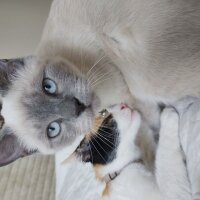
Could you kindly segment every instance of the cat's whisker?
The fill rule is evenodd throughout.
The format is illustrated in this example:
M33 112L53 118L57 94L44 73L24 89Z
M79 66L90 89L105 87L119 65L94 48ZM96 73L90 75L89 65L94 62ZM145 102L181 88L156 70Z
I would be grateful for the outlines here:
M102 66L97 68L88 76L87 80L91 82L92 81L96 78L96 76L102 73L103 73L103 69L105 72L104 66L106 66L107 62L106 60L105 62L100 65Z
M87 76L90 74L93 69L97 66L100 61L101 63L101 60L107 56L103 55L98 61L97 59L97 63L96 61L93 66L89 69L86 75Z
M108 61L107 60L103 62L100 67L97 68L88 76L87 81L91 83L91 82L96 80L98 76L107 72L108 68L104 68L107 67Z
M89 77L88 77L87 81L90 83L96 79L99 75L103 74L103 68L101 68L103 67L99 68Z
M101 79L107 75L109 75L113 72L106 72L108 73L103 73L97 76L97 74L94 81L92 83L92 80L87 82L91 85L97 81Z
M87 80L89 86L90 84L91 86L91 82L92 84L97 78L98 77L102 75L104 73L101 71L95 75Z
M95 88L95 87L103 82L111 79L111 77L107 77L109 78L106 78L100 81L99 82L92 85L91 84L91 88Z
M103 73L102 76L97 79L96 79L91 83L90 84L91 88L92 87L99 82L101 82L105 79L102 78L105 77ZM108 77L106 78L111 78L112 76L112 75L111 73L109 77L109 74L107 74Z
M93 88L100 84L101 83L112 78L114 77L112 76L115 76L119 74L119 71L118 73L116 72L117 73L113 74L110 76L106 78L101 80L95 81L96 82L92 84L91 87Z

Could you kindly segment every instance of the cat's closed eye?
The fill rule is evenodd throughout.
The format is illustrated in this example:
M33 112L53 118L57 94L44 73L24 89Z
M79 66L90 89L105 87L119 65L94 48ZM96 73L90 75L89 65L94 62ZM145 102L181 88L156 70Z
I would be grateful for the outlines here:
M44 92L49 95L55 95L57 91L57 84L55 83L56 82L48 78L46 78L43 80L43 84L42 84Z

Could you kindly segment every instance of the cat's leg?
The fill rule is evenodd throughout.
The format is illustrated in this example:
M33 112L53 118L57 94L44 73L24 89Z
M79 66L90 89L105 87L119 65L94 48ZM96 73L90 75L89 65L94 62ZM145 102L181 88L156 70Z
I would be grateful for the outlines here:
M190 180L191 184L192 195L194 200L200 200L200 169L199 165L200 161L199 147L200 143L200 137L199 135L200 125L199 121L200 117L200 100L196 98L186 98L180 101L179 101L176 107L176 108L180 114L180 127L179 134L181 143L186 159L187 168L189 180Z
M175 200L191 200L190 186L187 175L186 167L185 166L182 153L181 151L178 133L179 127L179 116L173 108L166 108L163 112L161 116L161 126L159 143L157 151L156 160L156 177L159 189L160 189L166 199Z

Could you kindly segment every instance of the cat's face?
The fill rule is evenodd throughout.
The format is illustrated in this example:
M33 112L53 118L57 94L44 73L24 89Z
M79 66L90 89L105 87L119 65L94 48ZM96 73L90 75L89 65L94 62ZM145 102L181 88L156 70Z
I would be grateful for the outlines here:
M82 161L86 162L90 162L95 165L99 172L98 176L102 177L109 173L111 173L121 169L129 163L129 162L140 159L141 154L140 153L139 147L137 147L136 140L138 136L139 130L141 123L141 119L140 114L136 111L132 109L125 104L117 105L108 108L107 111L108 113L105 119L100 124L98 119L96 131L90 133L85 137L76 151L76 155L81 157Z
M72 64L62 60L56 60L49 62L37 61L33 58L29 58L24 61L24 66L14 75L16 76L10 85L9 89L3 99L3 103L2 114L5 120L5 126L9 128L13 134L14 134L20 139L21 143L29 149L36 150L42 153L53 153L57 150L72 143L78 135L82 134L91 128L93 121L95 110L98 106L98 101L94 94L89 87L86 79L75 68ZM9 67L8 62L6 67Z

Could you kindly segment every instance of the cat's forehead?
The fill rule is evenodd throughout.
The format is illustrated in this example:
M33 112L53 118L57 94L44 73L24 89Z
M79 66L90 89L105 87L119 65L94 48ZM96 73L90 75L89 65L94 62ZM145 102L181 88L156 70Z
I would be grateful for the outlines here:
M52 76L57 78L61 78L62 79L67 77L65 76L74 75L76 74L70 67L67 63L59 62L48 62L43 64L43 72L45 76Z
M76 74L78 76L82 76L82 75L77 68L77 67L72 64L72 63L65 59L59 58L56 57L51 59L45 60L38 58L36 62L36 63L39 67L44 69L47 74L50 75L54 74L56 76L61 76L61 77L66 74Z

